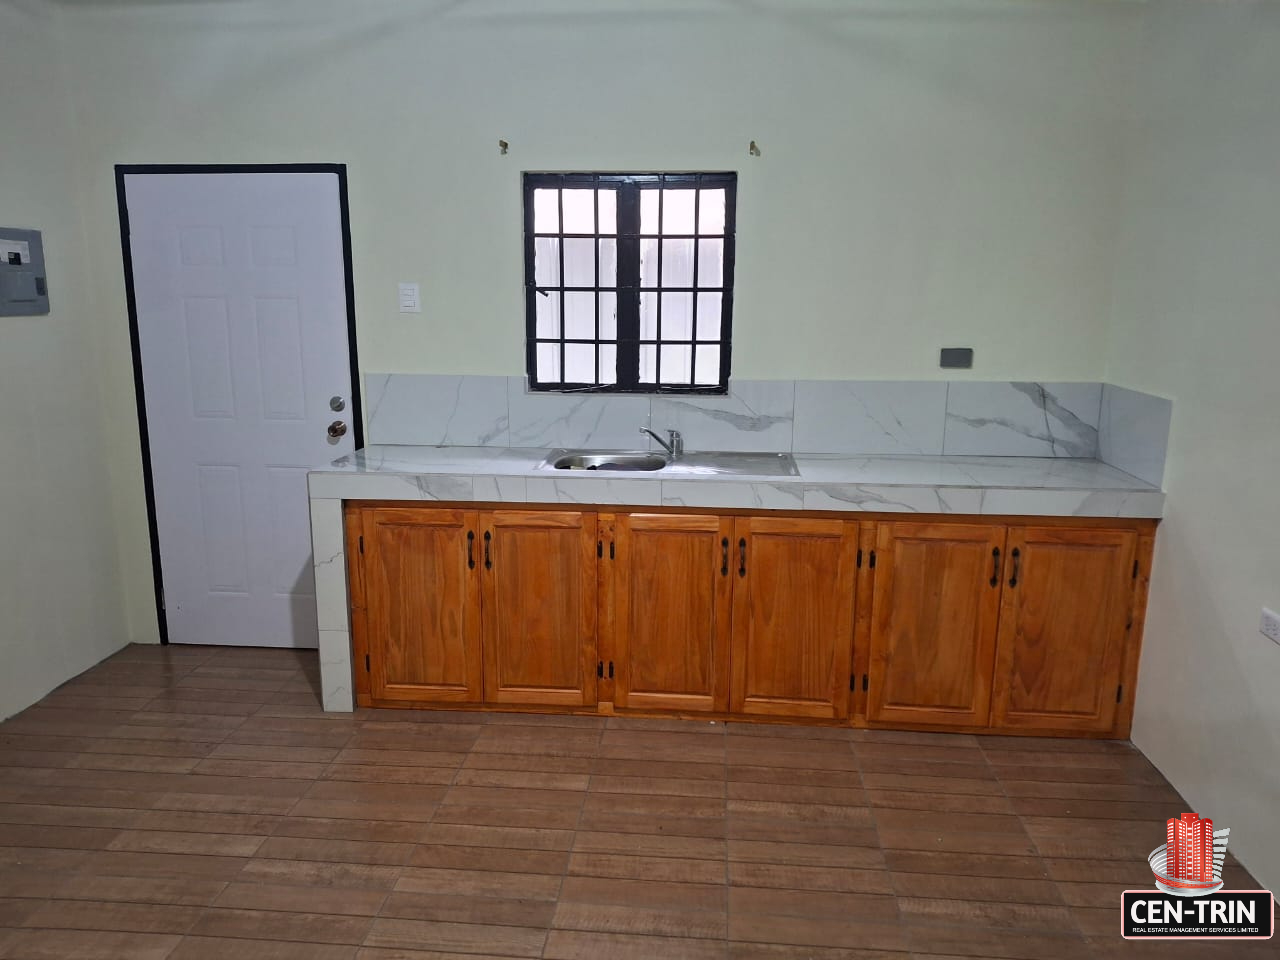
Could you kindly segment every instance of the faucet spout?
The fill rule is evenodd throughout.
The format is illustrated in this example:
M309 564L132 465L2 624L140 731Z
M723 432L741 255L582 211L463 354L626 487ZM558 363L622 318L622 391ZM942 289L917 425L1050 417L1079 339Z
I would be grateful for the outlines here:
M665 440L650 428L642 426L639 432L649 435L664 449L671 460L677 460L683 455L684 449L682 434L676 430L667 430L669 439Z

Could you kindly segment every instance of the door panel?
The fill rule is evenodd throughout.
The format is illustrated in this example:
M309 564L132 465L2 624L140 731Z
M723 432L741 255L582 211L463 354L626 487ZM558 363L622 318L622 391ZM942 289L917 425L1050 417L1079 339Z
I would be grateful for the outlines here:
M500 703L590 705L596 703L595 640L596 612L596 514L567 512L497 511L481 514L484 560L482 587L485 701Z
M939 524L895 522L879 524L876 557L868 703L868 721L985 726L989 719L990 689L1000 598L999 567L1003 560L1005 528L990 524Z
M848 715L858 524L841 521L770 518L742 518L735 523L735 542L731 544L730 575L734 580L730 709L737 713L840 719Z
M174 642L315 647L317 636L306 471L354 451L357 413L351 380L339 177L335 172L193 173L127 173L123 176L140 359L168 637ZM329 439L325 428L335 419L352 427L343 438ZM330 396L342 396L349 407L339 414L329 409Z
M365 593L370 659L370 693L376 699L480 702L482 693L482 665L480 649L480 572L473 537L477 529L477 513L442 509L427 510L386 508L365 511L366 570Z
M728 561L733 533L733 519L710 516L629 514L619 516L617 523L617 558L615 562L615 703L620 707L686 711L724 711L728 709L731 572Z
M1042 727L1069 730L1108 731L1116 717L1116 692L1122 664L1137 533L1123 530L1015 527L1009 533L1010 565L1005 575L992 716L993 725L1009 727Z

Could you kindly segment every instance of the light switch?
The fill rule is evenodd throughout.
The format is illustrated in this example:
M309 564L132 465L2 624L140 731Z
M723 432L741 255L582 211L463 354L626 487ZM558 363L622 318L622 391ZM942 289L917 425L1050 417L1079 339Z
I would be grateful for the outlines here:
M400 282L399 287L399 312L404 313L420 313L421 309L419 284L415 282Z

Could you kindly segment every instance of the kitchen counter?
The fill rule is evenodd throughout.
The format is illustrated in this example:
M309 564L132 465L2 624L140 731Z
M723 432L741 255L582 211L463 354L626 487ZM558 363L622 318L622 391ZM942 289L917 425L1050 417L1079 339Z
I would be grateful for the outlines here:
M375 445L308 473L323 706L326 710L348 712L355 709L343 516L343 500L403 500L457 502L617 505L766 510L920 513L947 513L961 515L1157 518L1162 515L1164 495L1159 488L1096 460L1022 457L795 455L798 476L770 477L719 474L705 477L636 472L558 471L539 467L551 451L543 448Z
M1156 518L1162 515L1164 495L1161 489L1096 460L1012 457L795 455L798 476L717 475L705 477L648 472L562 471L539 467L550 451L540 448L374 445L308 474L311 500L369 499L690 507L736 509L902 512L1002 515Z

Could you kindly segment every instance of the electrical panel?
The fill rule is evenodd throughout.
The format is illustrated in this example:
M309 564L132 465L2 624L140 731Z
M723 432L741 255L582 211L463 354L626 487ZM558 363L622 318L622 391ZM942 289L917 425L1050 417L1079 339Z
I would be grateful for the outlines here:
M0 317L44 315L49 313L49 303L41 233L34 230L0 227Z

